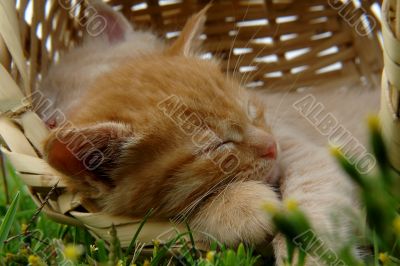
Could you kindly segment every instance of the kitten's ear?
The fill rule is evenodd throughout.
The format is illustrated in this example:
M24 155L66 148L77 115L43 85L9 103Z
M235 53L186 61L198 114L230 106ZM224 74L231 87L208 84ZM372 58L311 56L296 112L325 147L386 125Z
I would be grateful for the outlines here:
M90 13L89 22L87 28L88 33L86 37L89 38L106 37L110 43L114 43L125 40L126 34L131 31L132 31L132 27L128 20L120 13L114 10L110 6L99 0L95 0L87 7L90 9ZM97 22L99 26L92 28L90 25L92 19L94 24Z
M70 177L75 177L80 178L83 176L89 176L100 181L102 179L108 179L110 171L114 169L118 163L118 160L123 152L125 145L133 140L133 132L128 126L118 123L108 122L82 128L61 128L52 133L45 143L45 153L49 164L57 170Z
M196 44L201 33L202 33L206 19L206 14L208 10L211 6L211 4L207 4L202 10L195 14L188 20L180 34L178 38L167 51L168 54L179 55L183 55L187 56L191 54L196 48Z

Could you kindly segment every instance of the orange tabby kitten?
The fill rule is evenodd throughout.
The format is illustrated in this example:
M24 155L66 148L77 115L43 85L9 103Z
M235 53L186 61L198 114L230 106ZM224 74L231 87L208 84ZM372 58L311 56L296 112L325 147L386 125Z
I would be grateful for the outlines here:
M50 127L56 128L45 144L46 157L50 165L63 174L70 190L79 193L92 211L102 211L118 215L141 217L151 208L155 208L153 217L188 219L194 231L205 233L196 235L199 240L206 240L208 234L227 244L236 244L242 241L255 244L262 242L273 232L267 214L260 208L264 202L279 204L277 193L267 184L274 182L276 175L277 144L265 121L263 105L244 91L236 81L221 72L218 62L200 59L195 52L197 39L203 27L207 7L189 19L176 42L168 46L148 32L133 30L125 18L104 4L93 5L107 21L107 27L101 36L93 37L87 36L82 46L67 53L60 62L50 69L47 77L42 82L40 90L54 105L37 106L38 112Z

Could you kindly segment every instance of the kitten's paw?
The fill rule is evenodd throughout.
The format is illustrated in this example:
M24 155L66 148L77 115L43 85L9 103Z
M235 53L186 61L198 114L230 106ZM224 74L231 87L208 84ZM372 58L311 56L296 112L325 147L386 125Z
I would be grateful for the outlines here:
M260 244L273 234L273 226L269 216L261 207L266 203L279 205L280 203L277 194L272 188L265 184L254 181L248 181L246 182L239 182L230 184L224 190L214 197L210 198L200 209L194 216L191 221L191 227L195 233L195 237L200 241L209 241L215 239L228 245L236 245L241 242L253 244Z

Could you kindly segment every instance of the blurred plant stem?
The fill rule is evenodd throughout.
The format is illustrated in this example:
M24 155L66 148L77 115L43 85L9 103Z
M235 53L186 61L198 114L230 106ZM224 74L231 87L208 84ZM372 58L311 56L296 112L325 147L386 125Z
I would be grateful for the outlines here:
M10 203L10 197L8 187L7 177L6 168L5 158L3 153L0 148L0 165L3 182L4 194L5 192L6 205L9 205Z

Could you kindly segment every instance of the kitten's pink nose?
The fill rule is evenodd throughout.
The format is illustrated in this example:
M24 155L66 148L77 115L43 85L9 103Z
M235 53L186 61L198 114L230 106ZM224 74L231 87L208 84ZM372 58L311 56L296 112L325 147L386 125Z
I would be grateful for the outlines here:
M277 146L274 137L270 134L261 129L257 128L254 127L249 133L250 141L250 145L254 148L257 155L262 158L267 159L276 159L277 157Z
M275 142L271 143L267 143L264 147L259 150L259 153L260 157L267 159L276 159L277 155L277 150Z

